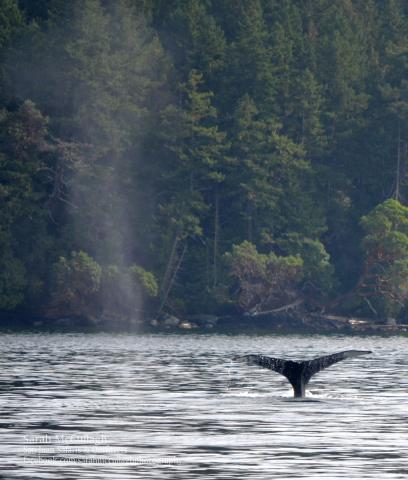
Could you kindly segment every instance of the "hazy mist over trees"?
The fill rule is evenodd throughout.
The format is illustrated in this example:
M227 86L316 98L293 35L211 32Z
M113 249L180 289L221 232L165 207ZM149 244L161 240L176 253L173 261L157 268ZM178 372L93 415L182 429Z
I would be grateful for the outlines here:
M107 319L152 316L159 314L259 312L295 303L310 311L329 311L377 318L405 316L408 297L408 151L408 3L402 0L0 0L0 310Z

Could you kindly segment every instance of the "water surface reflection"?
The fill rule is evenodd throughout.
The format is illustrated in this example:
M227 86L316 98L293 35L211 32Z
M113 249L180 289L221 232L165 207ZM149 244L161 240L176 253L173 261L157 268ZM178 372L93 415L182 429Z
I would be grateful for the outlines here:
M304 478L373 478L389 479L406 478L408 471L407 415L408 359L408 339L371 337L176 335L5 334L0 336L1 468L1 479L54 479L207 478L227 479ZM318 374L310 381L307 400L293 400L290 386L284 377L266 370L231 362L229 358L235 354L258 353L297 359L312 357L349 348L374 350L372 355L341 362Z

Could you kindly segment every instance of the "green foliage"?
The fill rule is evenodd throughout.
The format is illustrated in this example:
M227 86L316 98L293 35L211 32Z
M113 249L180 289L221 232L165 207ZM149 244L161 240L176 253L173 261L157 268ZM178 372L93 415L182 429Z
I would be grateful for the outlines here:
M4 252L3 250L0 260L0 309L5 310L13 310L23 302L26 284L26 272L24 266L20 260L12 256L11 252Z
M5 283L3 304L17 306L25 301L34 302L42 301L44 297L44 278L49 269L49 255L55 241L48 232L49 212L47 202L47 190L51 187L48 172L52 165L51 146L47 128L47 120L31 101L26 101L14 112L2 111L0 117L0 245L1 259L4 263L4 279ZM18 289L19 293L16 298L13 292ZM10 296L7 300L7 291Z
M303 259L303 290L312 296L321 300L326 296L331 293L335 284L334 273L334 269L330 261L330 256L327 252L323 244L318 240L300 237L298 234L289 234L286 238L280 241L279 244L287 254L298 255Z
M160 213L166 220L173 231L178 231L180 236L191 237L202 235L202 228L200 218L208 209L207 199L205 193L212 191L224 181L223 166L225 159L227 143L225 142L226 134L220 131L217 125L217 112L211 101L214 93L203 90L203 75L194 68L189 74L187 82L180 85L180 94L183 101L183 108L177 108L172 104L162 112L162 124L163 130L161 135L169 162L161 173L160 185L164 185L170 195L165 205L159 204Z
M62 309L66 309L69 314L81 316L92 312L92 308L95 302L95 297L100 287L102 270L100 266L97 262L84 252L74 252L67 258L62 256L54 265L53 270L52 299L52 303Z
M406 232L404 203L408 202L408 74L407 5L401 0L382 1L208 0L72 0L0 0L0 308L45 311L50 290L59 314L132 317L142 310L204 313L237 302L245 311L277 308L301 296L309 308L333 306L338 292L354 305L360 297L369 315L395 315L406 300ZM82 278L84 289L75 287L76 277ZM66 276L66 287L55 279ZM392 196L401 202L385 201Z
M205 71L209 84L223 68L225 64L226 46L225 34L215 18L208 11L208 5L200 0L189 0L189 1L171 5L168 16L164 19L163 34L165 40L173 41L174 47L174 55L176 66L183 76L187 76L192 65L200 71Z
M152 273L147 271L141 267L136 265L132 265L134 266L129 267L129 272L133 275L143 288L146 294L150 297L156 297L158 294L158 285L156 279Z
M239 191L238 203L235 207L244 218L248 240L259 242L262 234L266 233L276 236L282 235L291 227L303 235L313 236L322 232L321 215L314 203L312 194L305 195L305 190L313 191L311 164L303 157L305 153L302 147L281 133L281 126L273 120L262 118L254 102L249 96L245 95L238 103L234 115L232 151L236 167L229 177L231 188ZM301 212L298 205L302 205Z
M62 213L66 248L90 252L101 263L123 263L122 253L133 234L142 213L131 207L144 201L139 171L134 168L139 163L141 139L145 138L147 128L153 120L155 104L163 93L157 90L167 78L168 64L157 36L147 26L145 21L129 3L121 0L103 6L99 0L87 0L64 3L51 2L49 15L40 28L32 32L17 56L19 71L15 73L15 88L20 96L32 98L50 117L50 128L60 146L71 146L58 159L51 174L59 185L59 200L66 201ZM23 72L30 70L30 79Z
M8 46L13 39L16 34L23 26L23 16L18 6L18 2L15 0L0 0L0 51L6 46Z
M127 268L115 265L101 266L91 257L84 252L72 252L69 258L61 257L53 266L53 283L51 293L51 306L59 312L67 312L72 315L91 317L97 319L100 315L110 319L121 318L132 318L139 317L144 296L152 298L158 295L158 287L154 275L136 264Z
M391 199L379 205L367 215L361 218L361 222L366 234L362 242L365 257L362 275L359 285L359 293L365 297L372 297L372 304L379 309L379 314L387 316L396 316L408 299L408 208L402 205L398 201Z
M259 311L282 307L298 297L303 273L303 260L298 256L278 256L272 252L268 254L260 254L252 243L246 241L239 245L234 245L231 252L226 254L226 259L229 265L231 277L238 283L237 294L237 303L244 311L253 313Z

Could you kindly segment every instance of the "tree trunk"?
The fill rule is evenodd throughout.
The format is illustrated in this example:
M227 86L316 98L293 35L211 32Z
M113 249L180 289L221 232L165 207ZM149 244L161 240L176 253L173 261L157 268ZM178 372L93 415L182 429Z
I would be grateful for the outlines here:
M217 263L218 257L218 251L219 229L219 196L218 191L215 195L215 201L214 224L214 234L213 257L213 287L216 287L218 280L218 267Z
M169 258L164 275L161 282L160 291L160 296L162 297L163 292L167 291L167 287L170 277L171 279L171 274L176 255L178 243L180 238L178 233L176 233L173 242Z
M396 178L395 199L395 200L399 201L400 197L400 173L401 153L401 131L400 124L398 124L398 133L397 154L397 159Z
M176 236L177 242L175 241L172 248L171 257L167 266L166 272L168 280L161 290L161 302L157 314L159 316L167 302L168 298L181 265L185 254L187 249L187 243L184 244L182 252L177 260L177 256L176 248L180 237ZM174 263L174 268L172 267Z

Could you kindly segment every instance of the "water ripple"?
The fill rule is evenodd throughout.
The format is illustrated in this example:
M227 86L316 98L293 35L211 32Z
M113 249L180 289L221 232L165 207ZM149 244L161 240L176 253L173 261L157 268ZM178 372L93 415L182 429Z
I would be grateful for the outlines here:
M67 479L194 478L225 479L306 478L403 479L408 475L408 430L406 400L408 385L408 339L371 337L176 335L3 334L0 338L0 430L1 479ZM339 363L313 377L305 400L293 399L291 388L284 378L273 372L231 362L231 355L254 353L297 359L308 358L349 348L371 350L374 354Z

